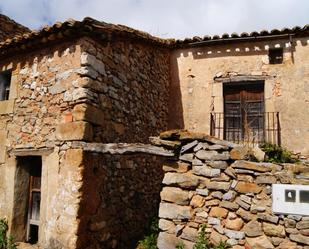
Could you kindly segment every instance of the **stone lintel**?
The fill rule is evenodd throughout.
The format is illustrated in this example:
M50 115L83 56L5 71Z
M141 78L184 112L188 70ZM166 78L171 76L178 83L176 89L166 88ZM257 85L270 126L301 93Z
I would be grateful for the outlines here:
M77 148L81 148L85 151L89 152L93 152L107 154L126 154L139 153L143 153L161 156L172 157L175 155L173 151L167 150L161 147L159 147L147 144L137 143L110 143L106 144L100 143L92 143L78 142L74 142L72 147Z
M15 156L40 156L47 155L51 154L54 150L54 148L42 148L38 149L14 149L9 153Z

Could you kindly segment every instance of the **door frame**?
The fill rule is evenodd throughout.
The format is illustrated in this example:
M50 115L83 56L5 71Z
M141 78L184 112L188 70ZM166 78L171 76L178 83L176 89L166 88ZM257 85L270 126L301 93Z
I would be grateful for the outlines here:
M262 127L257 129L263 131L263 138L265 135L265 122L264 118L265 108L265 81L263 80L257 80L253 81L249 80L251 81L241 81L229 82L223 83L223 111L224 115L223 120L223 139L227 139L227 133L226 135L227 129L227 123L226 125L227 120L226 115L227 115L226 106L226 98L225 98L228 87L229 89L230 90L234 88L235 88L236 92L239 91L240 97L239 96L240 102L240 134L240 138L238 138L238 142L244 141L245 139L246 134L245 129L245 124L246 120L244 120L246 117L244 106L245 106L245 96L246 88L248 88L248 90L256 88L262 91L262 108L261 112L262 118Z

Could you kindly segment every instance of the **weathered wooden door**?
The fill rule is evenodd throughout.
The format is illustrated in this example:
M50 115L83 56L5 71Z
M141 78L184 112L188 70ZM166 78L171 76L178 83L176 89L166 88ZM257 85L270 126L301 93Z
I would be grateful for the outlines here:
M262 141L264 138L264 82L240 82L242 83L224 84L224 139L237 142L243 141L247 141L251 143L256 143Z
M28 222L27 237L27 241L33 244L37 242L38 240L38 234L40 222L40 213L41 191L41 178L42 170L41 161L37 160L33 160L32 163L33 163L30 168L30 172L29 197Z

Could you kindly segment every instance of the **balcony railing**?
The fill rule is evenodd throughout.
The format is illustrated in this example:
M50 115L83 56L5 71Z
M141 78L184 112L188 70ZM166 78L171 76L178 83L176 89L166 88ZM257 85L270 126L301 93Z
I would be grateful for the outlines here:
M214 112L210 114L210 132L212 136L237 143L245 143L254 145L259 144L265 142L281 145L281 130L280 125L279 112L268 112L260 113L252 115L245 116L239 115L226 115L223 113L216 113Z

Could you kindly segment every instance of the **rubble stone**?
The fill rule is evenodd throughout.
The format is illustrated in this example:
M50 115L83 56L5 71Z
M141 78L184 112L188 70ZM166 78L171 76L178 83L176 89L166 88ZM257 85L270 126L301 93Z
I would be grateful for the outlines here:
M260 223L254 220L252 221L251 221L246 224L245 223L244 230L245 234L249 237L257 237L262 235L263 233L262 228Z
M228 210L224 208L218 207L212 207L210 211L209 216L213 217L226 218L228 214Z
M169 202L172 202L181 205L188 205L190 201L190 195L188 191L185 191L179 188L171 187L164 187L160 195L162 200Z
M180 206L175 204L167 203L161 203L160 205L159 212L159 216L160 218L171 219L180 219L178 220L185 219L190 219L192 216L192 211L190 207L184 206Z

